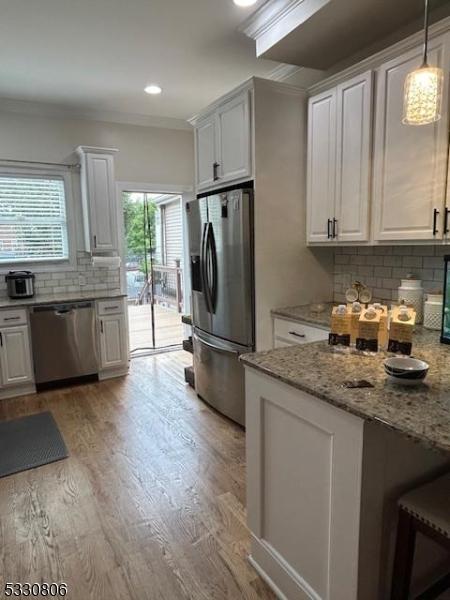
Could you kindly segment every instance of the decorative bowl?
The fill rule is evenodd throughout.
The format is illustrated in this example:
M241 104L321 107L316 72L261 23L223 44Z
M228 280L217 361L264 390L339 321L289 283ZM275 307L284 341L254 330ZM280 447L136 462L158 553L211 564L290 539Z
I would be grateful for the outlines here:
M390 380L395 383L399 383L405 385L417 385L423 382L429 370L429 365L425 362L421 360L409 357L392 357L384 360L384 368Z

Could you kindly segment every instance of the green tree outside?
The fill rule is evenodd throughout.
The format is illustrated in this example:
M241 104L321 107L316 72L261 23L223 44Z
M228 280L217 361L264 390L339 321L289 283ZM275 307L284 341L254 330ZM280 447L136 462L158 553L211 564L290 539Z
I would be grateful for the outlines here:
M125 234L128 258L134 257L139 260L141 271L145 272L145 247L148 254L155 251L156 237L155 216L157 208L154 202L150 201L148 204L148 215L150 223L150 228L151 236L148 236L147 228L144 229L144 202L133 199L133 194L129 193L125 193L123 199L123 204L125 228ZM150 248L150 237L153 242Z

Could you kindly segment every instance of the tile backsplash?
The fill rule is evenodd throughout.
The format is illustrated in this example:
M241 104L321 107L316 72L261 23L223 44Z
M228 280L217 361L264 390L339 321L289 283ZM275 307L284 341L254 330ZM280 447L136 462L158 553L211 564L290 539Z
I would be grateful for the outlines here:
M78 251L77 254L77 262L75 270L54 272L36 273L35 280L35 292L36 296L45 295L85 292L118 291L120 288L120 269L115 269L92 267L90 254ZM3 274L0 277L0 299L7 296L6 285Z
M345 292L355 280L359 281L372 289L374 301L390 302L398 298L398 288L402 279L411 273L417 278L421 279L425 291L443 290L444 268L444 255L450 254L450 247L446 246L378 246L374 247L339 247L334 250L334 302L345 302Z

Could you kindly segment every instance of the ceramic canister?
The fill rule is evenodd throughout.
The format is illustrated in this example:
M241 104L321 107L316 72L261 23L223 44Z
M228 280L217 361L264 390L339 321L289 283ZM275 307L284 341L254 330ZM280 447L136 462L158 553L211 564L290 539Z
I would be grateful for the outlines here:
M443 295L441 294L428 294L427 299L424 304L424 327L434 330L440 330L442 323Z
M423 321L423 289L421 280L409 278L401 280L401 285L398 289L398 299L401 304L402 300L405 304L413 306L416 312L416 323L421 324Z

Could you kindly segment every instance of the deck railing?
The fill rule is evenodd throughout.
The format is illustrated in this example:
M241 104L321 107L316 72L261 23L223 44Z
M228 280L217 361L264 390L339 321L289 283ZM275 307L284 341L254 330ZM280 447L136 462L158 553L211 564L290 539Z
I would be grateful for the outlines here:
M153 301L158 304L169 306L175 308L180 314L183 310L182 273L182 269L180 266L180 261L176 261L177 266L173 267L162 265L153 265L153 272L154 277L153 286ZM152 302L151 294L152 292L151 279L150 275L148 281L145 282L136 300L136 304L142 304Z

